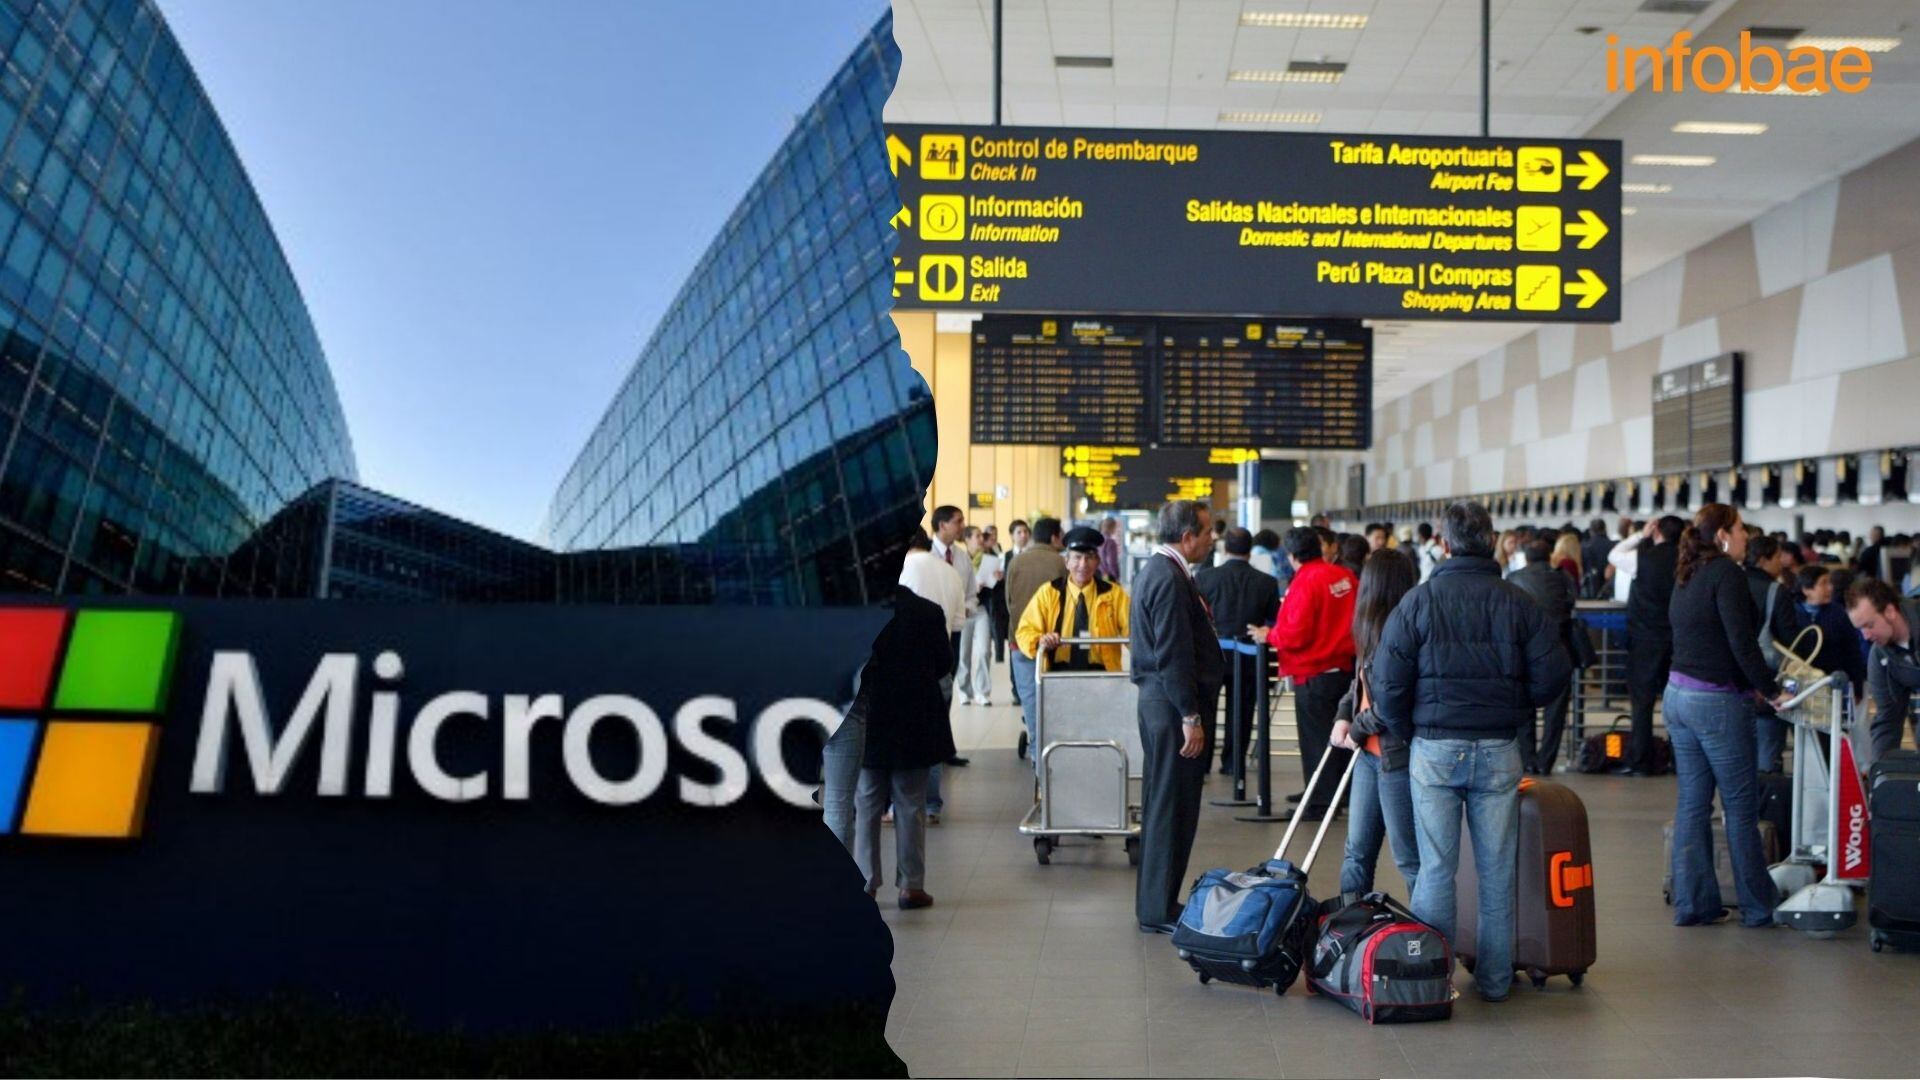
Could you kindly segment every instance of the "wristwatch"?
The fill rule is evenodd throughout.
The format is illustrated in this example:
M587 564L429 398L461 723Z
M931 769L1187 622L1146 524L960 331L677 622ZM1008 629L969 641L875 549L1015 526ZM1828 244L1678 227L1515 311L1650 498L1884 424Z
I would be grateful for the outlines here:
M1200 722L1198 715L1187 717L1183 717L1181 721L1183 726L1199 726Z

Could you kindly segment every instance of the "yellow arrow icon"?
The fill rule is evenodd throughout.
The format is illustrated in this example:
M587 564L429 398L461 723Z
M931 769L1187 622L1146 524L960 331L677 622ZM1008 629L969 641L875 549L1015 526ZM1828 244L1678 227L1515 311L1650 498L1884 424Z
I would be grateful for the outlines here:
M1567 235L1582 238L1578 246L1582 249L1589 249L1597 245L1610 231L1604 220L1590 210L1582 209L1577 212L1581 220L1577 223L1569 223L1564 227Z
M1581 160L1579 164L1568 165L1563 169L1567 176L1581 178L1580 190L1590 190L1598 185L1610 172L1604 161L1592 151L1583 149L1579 153Z
M913 285L915 277L914 271L910 269L900 269L901 258L896 256L892 260L895 268L892 294L894 298L900 297L900 285Z
M914 162L912 152L906 143L895 135L888 133L887 142L890 171L897 177L902 165L910 165Z
M903 226L912 227L913 217L911 209L903 205L889 221L891 227L898 229Z
M1593 308L1609 291L1604 281L1591 270L1583 268L1578 271L1580 282L1568 282L1563 286L1566 295L1582 297L1577 306L1582 309Z

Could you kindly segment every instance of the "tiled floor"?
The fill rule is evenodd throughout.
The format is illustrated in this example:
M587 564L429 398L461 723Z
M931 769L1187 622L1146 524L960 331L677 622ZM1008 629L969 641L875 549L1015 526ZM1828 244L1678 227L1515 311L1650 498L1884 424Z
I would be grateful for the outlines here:
M1133 876L1118 841L1075 841L1041 868L1015 826L1031 804L1031 773L1013 754L1019 712L1003 705L955 708L955 734L973 766L947 771L945 824L929 831L929 910L899 912L884 889L881 903L895 937L898 990L889 1024L889 1040L917 1076L1462 1076L1913 1076L1920 1073L1920 955L1872 954L1860 927L1829 941L1810 940L1792 931L1673 927L1661 898L1661 828L1674 802L1672 779L1565 778L1586 801L1593 824L1601 958L1580 990L1557 978L1536 993L1522 979L1509 1003L1489 1006L1467 992L1450 1023L1376 1027L1296 986L1284 998L1236 986L1200 986L1164 937L1139 934L1132 913ZM1232 809L1206 807L1191 869L1255 864L1278 842L1279 826L1235 822ZM1317 879L1336 874L1341 826L1334 825ZM1276 794L1298 789L1297 763L1287 758L1276 773ZM1208 797L1224 797L1225 780L1215 777ZM1382 883L1400 883L1383 856ZM996 701L1007 702L1003 667Z

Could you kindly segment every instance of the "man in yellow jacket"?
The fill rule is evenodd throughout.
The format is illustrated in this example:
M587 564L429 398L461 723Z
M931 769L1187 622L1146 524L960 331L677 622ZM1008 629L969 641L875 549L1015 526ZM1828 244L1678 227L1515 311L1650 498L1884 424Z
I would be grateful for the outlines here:
M1039 586L1020 618L1014 638L1021 653L1038 661L1040 650L1052 649L1046 671L1101 670L1122 671L1122 645L1074 646L1064 643L1077 636L1126 638L1128 634L1129 599L1123 587L1100 576L1099 567L1101 535L1094 529L1083 526L1070 530L1065 539L1067 576Z

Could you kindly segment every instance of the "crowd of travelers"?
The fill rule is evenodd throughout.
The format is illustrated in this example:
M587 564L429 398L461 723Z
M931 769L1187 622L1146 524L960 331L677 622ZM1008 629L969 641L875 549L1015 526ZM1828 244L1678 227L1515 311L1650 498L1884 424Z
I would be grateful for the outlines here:
M1399 535L1389 521L1338 534L1322 516L1282 534L1215 523L1205 504L1177 500L1159 510L1147 550L1128 551L1117 519L1069 528L1050 516L1011 523L1004 549L995 529L969 527L957 506L935 509L932 535L913 536L894 600L895 617L877 641L847 718L827 747L822 799L830 825L854 854L872 896L881 887L881 827L894 826L900 907L925 907L925 828L940 823L940 770L956 765L951 706L991 704L991 664L1005 659L1023 719L1022 752L1034 760L1038 671L1128 671L1138 690L1144 799L1136 912L1143 932L1172 932L1208 769L1233 770L1232 747L1250 748L1255 694L1241 694L1216 725L1223 687L1266 684L1256 659L1264 642L1294 694L1303 782L1325 756L1331 772L1355 755L1341 891L1370 892L1381 852L1389 847L1417 916L1450 936L1456 924L1454 881L1465 842L1479 867L1477 912L1478 992L1492 1002L1509 993L1518 800L1522 776L1551 774L1559 756L1576 669L1594 663L1593 642L1575 607L1582 598L1625 601L1631 732L1623 776L1655 772L1654 706L1664 715L1677 782L1672 873L1676 924L1772 925L1776 897L1756 835L1760 775L1783 767L1781 656L1795 655L1844 679L1877 710L1870 737L1876 756L1900 744L1920 682L1919 599L1901 596L1888 555L1909 549L1905 538L1823 531L1793 539L1748 525L1733 506L1708 504L1691 517L1496 530L1485 506L1465 501ZM1716 792L1726 816L1737 895L1727 905L1714 876L1710 817ZM1288 797L1303 821L1334 814L1327 791ZM1078 637L1129 639L1130 665L1117 645L1074 645Z

